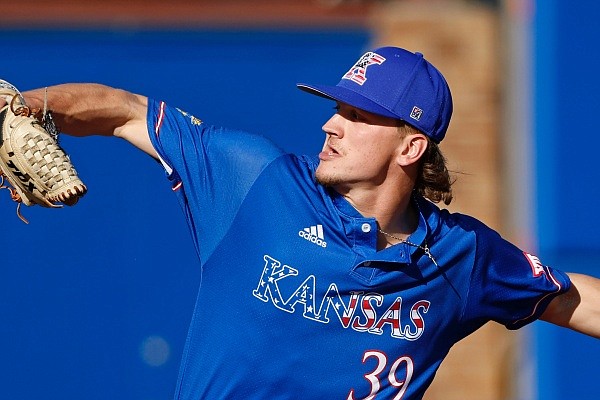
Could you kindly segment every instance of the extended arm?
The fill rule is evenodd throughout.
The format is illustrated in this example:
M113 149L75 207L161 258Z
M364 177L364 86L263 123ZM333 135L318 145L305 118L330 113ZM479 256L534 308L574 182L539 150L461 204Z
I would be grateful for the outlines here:
M549 306L541 317L541 319L597 338L600 338L600 280L587 275L571 273L569 275L572 285L569 291L553 299Z
M63 133L75 136L100 135L121 137L157 159L157 155L149 139L146 121L147 103L147 98L122 90L98 84L62 84L55 86L28 91L23 93L26 103L32 108L43 108L45 97L57 125Z

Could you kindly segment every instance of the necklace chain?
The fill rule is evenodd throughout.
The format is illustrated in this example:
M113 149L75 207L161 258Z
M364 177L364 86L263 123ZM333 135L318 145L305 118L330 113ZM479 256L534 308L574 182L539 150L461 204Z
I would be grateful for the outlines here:
M421 249L428 257L434 264L435 266L439 268L439 266L431 253L426 241L425 240L424 246L413 243L405 239L400 238L396 236L386 232L378 228L378 231L385 236L392 238L408 245L411 246Z

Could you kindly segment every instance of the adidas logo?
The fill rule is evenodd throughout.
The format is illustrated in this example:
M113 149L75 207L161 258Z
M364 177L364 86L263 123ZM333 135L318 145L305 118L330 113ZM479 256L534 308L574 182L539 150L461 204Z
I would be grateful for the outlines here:
M324 248L326 248L327 244L324 239L323 226L319 224L318 225L309 227L299 231L298 235L304 239Z

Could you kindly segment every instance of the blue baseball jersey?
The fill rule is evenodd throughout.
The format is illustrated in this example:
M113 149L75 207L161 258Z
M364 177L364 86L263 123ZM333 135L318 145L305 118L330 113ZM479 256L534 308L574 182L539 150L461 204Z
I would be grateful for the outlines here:
M317 157L289 155L261 136L211 126L178 109L150 99L148 117L150 135L186 217L200 261L201 281L183 355L175 397L179 399L420 399L452 345L492 320L514 330L538 318L554 296L567 290L571 284L566 274L543 265L537 257L523 252L473 217L445 211L418 195L413 199L419 210L419 225L409 240L422 248L401 243L377 252L377 221L360 215L341 195L314 182ZM435 262L422 251L427 243Z

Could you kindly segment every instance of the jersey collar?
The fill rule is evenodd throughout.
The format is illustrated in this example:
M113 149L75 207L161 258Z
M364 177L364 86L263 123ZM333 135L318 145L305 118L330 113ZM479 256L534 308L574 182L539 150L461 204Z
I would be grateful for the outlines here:
M412 257L417 251L422 252L419 248L403 243L398 244L378 252L377 247L377 222L375 218L368 218L363 216L341 195L333 190L329 190L330 197L342 221L346 236L354 250L362 259L374 261L410 263ZM416 194L411 198L416 207L419 216L417 229L407 239L414 244L424 245L432 229L428 222L435 223L434 211L436 206L421 196Z

